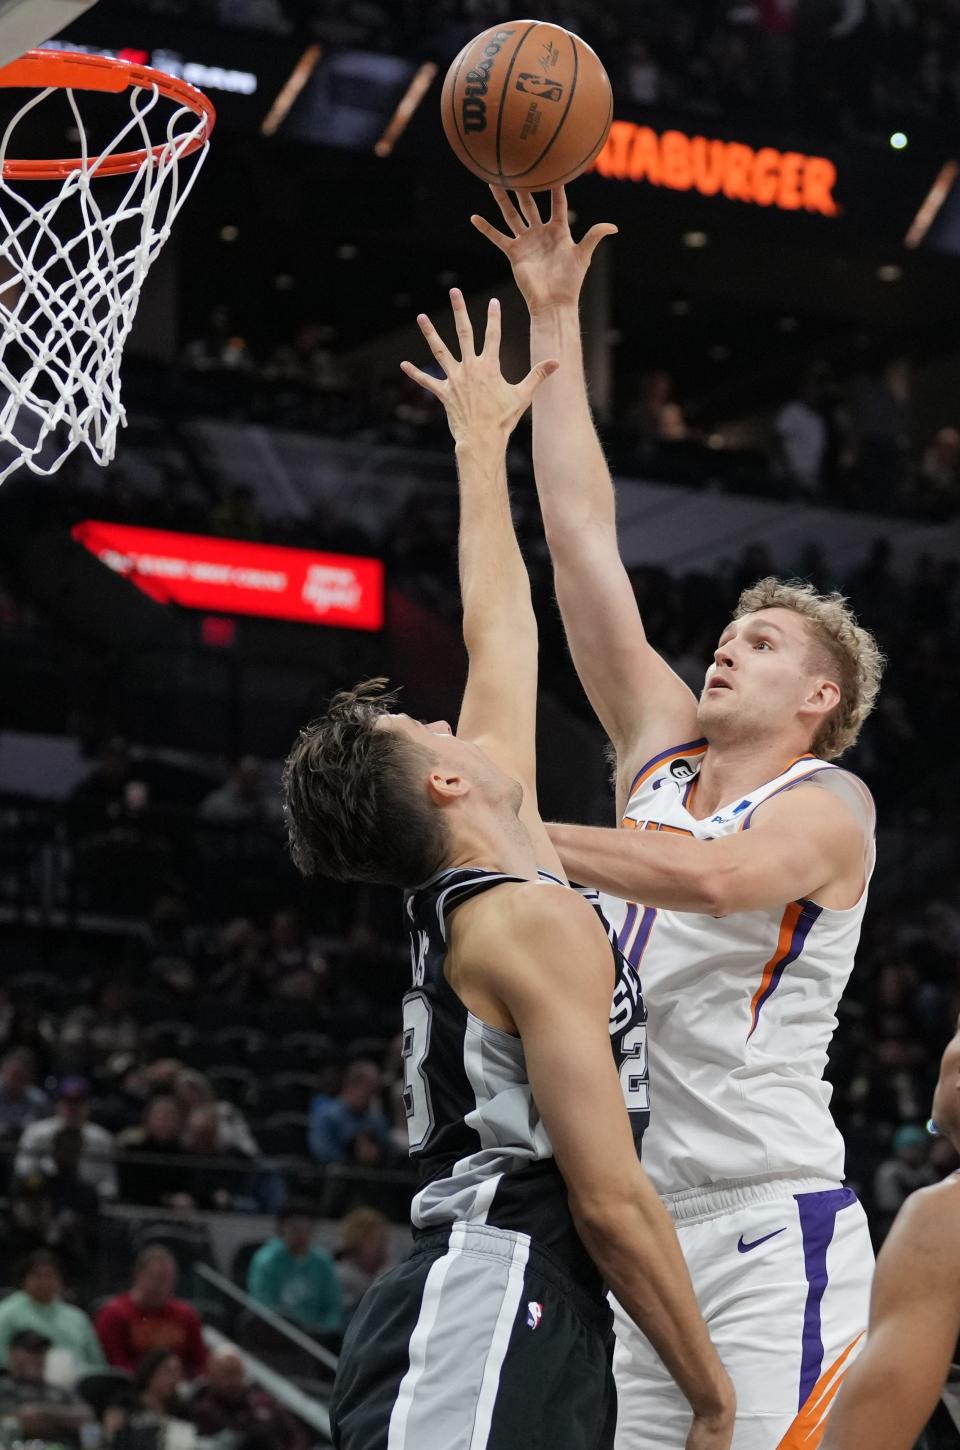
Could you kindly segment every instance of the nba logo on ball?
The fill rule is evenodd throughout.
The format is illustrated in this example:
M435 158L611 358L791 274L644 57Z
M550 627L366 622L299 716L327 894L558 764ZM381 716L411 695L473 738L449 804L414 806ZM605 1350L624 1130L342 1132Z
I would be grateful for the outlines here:
M556 102L562 99L563 91L563 84L550 82L544 76L523 72L519 77L516 83L516 89L527 94L532 94L539 98Z
M536 1301L530 1301L527 1306L527 1326L534 1331L539 1325L542 1318L543 1310L542 1304Z

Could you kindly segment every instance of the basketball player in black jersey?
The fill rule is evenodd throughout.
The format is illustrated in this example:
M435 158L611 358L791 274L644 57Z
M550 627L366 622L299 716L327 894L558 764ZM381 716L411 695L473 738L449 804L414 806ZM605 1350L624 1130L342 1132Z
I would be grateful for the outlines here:
M936 1406L951 1366L960 1363L960 1175L955 1173L943 1182L910 1195L877 1257L866 1346L847 1375L829 1419L821 1450L911 1450ZM960 1022L943 1055L933 1105L933 1122L960 1153Z
M635 972L611 944L591 903L569 887L538 815L535 786L536 628L526 573L510 517L505 468L506 442L540 382L557 364L541 362L520 385L506 384L499 366L499 306L492 303L483 350L477 355L463 298L452 294L462 362L455 360L425 316L418 321L446 380L404 364L405 372L442 400L456 444L461 504L459 559L469 671L457 733L395 713L375 682L336 697L327 715L303 730L285 765L285 791L292 855L303 872L403 886L411 952L411 987L404 1000L405 1097L411 1152L423 1175L412 1208L413 1256L368 1292L347 1334L332 1403L334 1442L343 1450L608 1450L616 1423L607 1283L657 1348L692 1406L688 1450L726 1450L733 1430L733 1392L703 1324L672 1226L638 1163L637 1146L649 1114L644 1003Z

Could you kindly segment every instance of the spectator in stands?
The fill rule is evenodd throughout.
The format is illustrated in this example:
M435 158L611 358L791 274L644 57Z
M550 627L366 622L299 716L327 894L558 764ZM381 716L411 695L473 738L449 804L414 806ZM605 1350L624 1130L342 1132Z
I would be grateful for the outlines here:
M827 426L820 403L820 386L818 372L812 368L804 377L795 394L777 412L774 422L778 458L782 471L794 491L809 497L816 495L821 485L823 465L827 446Z
M78 1126L64 1125L55 1135L51 1144L52 1170L44 1176L45 1187L51 1198L55 1215L92 1225L99 1211L100 1198L95 1188L83 1178L81 1171L84 1147L83 1133Z
M52 1172L31 1176L16 1183L12 1191L9 1212L0 1235L0 1254L8 1270L34 1251L45 1248L56 1252L70 1282L85 1282L91 1273L95 1255L95 1238L100 1201L96 1191L79 1177L78 1166L82 1140L78 1129L63 1127L52 1144Z
M890 360L881 370L862 373L853 380L850 389L850 415L857 452L857 462L861 492L860 505L866 509L887 510L898 500L904 479L907 439L907 413L910 391L909 364L903 359Z
M282 822L282 808L279 790L275 782L267 779L259 762L254 756L244 756L237 763L228 779L223 785L206 796L200 804L199 814L202 821L232 825L256 824L273 825Z
M248 1293L258 1302L318 1334L331 1334L340 1330L342 1321L341 1293L331 1256L313 1244L315 1228L314 1216L308 1207L293 1203L279 1213L277 1221L277 1235L258 1250L251 1261L248 1273Z
M20 1278L20 1288L0 1303L0 1363L8 1364L8 1345L19 1330L32 1330L46 1337L52 1346L69 1354L76 1374L103 1368L104 1356L90 1320L83 1311L62 1299L64 1284L57 1256L46 1250L38 1250L27 1259Z
M21 1329L13 1334L8 1343L6 1372L0 1373L0 1420L12 1423L15 1435L25 1440L47 1442L56 1445L79 1445L81 1428L93 1422L94 1416L89 1406L78 1396L64 1387L46 1381L46 1359L53 1342L46 1336L33 1329Z
M204 966L204 979L209 992L244 996L248 998L263 995L268 971L262 955L260 934L253 920L242 915L226 921L219 932L209 960Z
M190 1446L195 1437L192 1425L174 1411L181 1408L184 1366L177 1351L161 1347L146 1352L134 1375L132 1387L134 1406L114 1434L112 1444L115 1450L155 1450L168 1445Z
M374 1166L386 1158L389 1135L389 1127L386 1117L376 1103L380 1085L380 1073L375 1063L359 1059L349 1066L339 1095L335 1098L319 1095L311 1103L308 1137L311 1154L321 1164L363 1162L365 1166Z
M656 106L660 100L661 82L660 69L644 41L638 38L632 38L627 45L623 71L626 93L634 104L644 106Z
M15 1172L21 1177L56 1172L52 1157L53 1141L63 1126L76 1127L82 1134L81 1177L95 1189L102 1199L115 1199L118 1189L116 1171L113 1160L113 1137L105 1129L88 1121L90 1089L87 1080L77 1077L68 1077L61 1082L57 1098L56 1115L36 1122L27 1127L21 1139L15 1163Z
M41 1249L55 1252L69 1281L75 1285L88 1283L93 1268L95 1220L82 1222L70 1213L57 1210L47 1181L40 1176L16 1183L11 1194L9 1209L3 1220L0 1233L0 1273L8 1283L14 1279L28 1256Z
M199 1315L189 1304L174 1297L177 1274L176 1260L164 1246L155 1244L144 1248L136 1258L133 1284L130 1290L115 1297L102 1306L96 1318L96 1329L108 1361L113 1366L136 1373L147 1354L161 1349L178 1354L188 1377L193 1378L205 1369L207 1357Z
M243 1166L250 1166L250 1159L225 1142L217 1102L199 1104L190 1110L183 1133L182 1144L185 1157L184 1169L181 1173L182 1191L181 1197L185 1204L205 1210L226 1210L248 1195L249 1175L242 1172ZM190 1163L190 1157L201 1160L194 1165Z
M177 1098L168 1092L153 1098L145 1107L141 1126L123 1131L116 1139L117 1152L121 1156L119 1168L122 1199L131 1203L157 1206L177 1204L183 1191L183 1147L181 1141L184 1125L184 1116Z
M47 1006L33 997L18 996L4 1024L6 1041L12 1046L27 1048L33 1053L37 1080L44 1081L53 1070L55 1055L55 1025Z
M56 1245L52 1199L43 1176L38 1175L15 1183L10 1195L9 1209L4 1216L0 1238L0 1248L5 1282L10 1282L21 1267L27 1256L40 1249L54 1249Z
M236 1105L218 1098L211 1083L202 1073L189 1069L182 1069L176 1073L173 1083L174 1095L186 1118L197 1107L210 1105L215 1107L219 1124L219 1147L221 1151L251 1158L258 1156L259 1149L244 1115Z
M884 1238L907 1197L918 1189L929 1186L938 1181L938 1175L929 1163L930 1139L924 1127L905 1125L898 1128L893 1137L892 1153L877 1169L874 1182L874 1197L877 1213L874 1220L874 1230L878 1239Z
M26 1126L48 1114L50 1107L48 1096L36 1085L36 1061L30 1049L25 1047L15 1047L5 1054L0 1065L0 1140L18 1139Z
M93 1001L74 1008L63 1020L58 1038L57 1047L60 1062L74 1072L89 1072L114 1053L134 1053L139 1045L139 1027L131 1009L131 987L125 978L111 977L100 984Z
M390 1258L389 1223L385 1215L373 1208L359 1207L348 1213L341 1223L339 1243L335 1256L335 1268L341 1291L344 1318L345 1322L349 1320L366 1291L385 1270Z
M266 978L274 992L282 996L314 995L296 989L294 984L303 978L315 984L318 990L326 982L327 964L315 941L308 934L297 911L283 910L275 913L271 920L267 951Z
M953 427L944 427L939 429L923 454L918 473L918 500L924 516L937 520L951 519L960 506L960 430Z
M233 1347L221 1346L211 1354L207 1367L205 1381L191 1398L188 1411L190 1419L203 1436L216 1436L227 1432L233 1436L233 1450L305 1450L310 1440L299 1422L263 1389L250 1383L242 1356Z
M682 407L673 397L673 378L666 369L648 369L641 374L638 387L638 396L628 415L628 421L643 437L656 440L675 441L685 433L685 427Z

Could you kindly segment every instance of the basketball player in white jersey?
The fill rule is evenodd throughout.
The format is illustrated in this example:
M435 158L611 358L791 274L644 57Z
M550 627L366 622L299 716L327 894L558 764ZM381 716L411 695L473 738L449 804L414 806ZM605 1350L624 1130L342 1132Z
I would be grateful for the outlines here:
M830 1418L821 1450L911 1450L937 1405L951 1366L960 1365L960 1174L955 1173L943 1182L911 1194L902 1208L877 1260L866 1346L847 1377ZM943 1054L932 1107L937 1130L960 1152L960 1021ZM956 1407L956 1381L951 1375L950 1402Z
M532 412L536 479L566 634L581 681L616 751L617 817L627 829L550 828L569 878L601 888L624 954L641 970L649 1006L651 1081L656 1120L644 1144L644 1163L674 1218L703 1312L738 1393L736 1450L817 1446L831 1397L862 1341L873 1262L865 1215L843 1180L844 1147L828 1110L830 1089L822 1080L837 1004L851 969L874 860L874 811L866 787L831 761L854 742L877 694L882 661L873 638L857 626L842 600L767 579L745 593L709 664L699 701L649 644L617 544L613 488L588 407L577 303L593 249L614 227L596 225L577 246L570 235L563 189L556 190L549 222L542 221L531 197L495 191L510 236L477 217L473 223L506 254L530 311L533 352L559 358L560 370L539 389ZM689 1414L648 1341L621 1317L617 1322L618 1450L682 1446Z

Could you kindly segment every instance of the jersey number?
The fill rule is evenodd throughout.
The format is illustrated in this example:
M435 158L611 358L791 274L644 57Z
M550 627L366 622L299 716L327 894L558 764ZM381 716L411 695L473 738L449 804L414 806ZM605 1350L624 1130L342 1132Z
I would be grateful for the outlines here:
M641 1024L625 1033L621 1045L621 1052L624 1058L620 1068L620 1077L623 1094L628 1112L647 1111L650 1103L649 1092L647 1050L647 1027Z
M402 1055L404 1071L404 1083L403 1100L407 1123L410 1151L414 1152L423 1147L433 1128L434 1120L428 1081L423 1065L430 1043L432 1019L432 1010L426 995L412 992L404 1001Z

